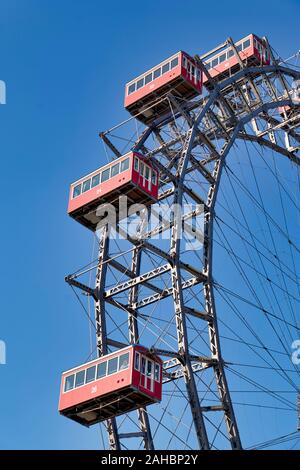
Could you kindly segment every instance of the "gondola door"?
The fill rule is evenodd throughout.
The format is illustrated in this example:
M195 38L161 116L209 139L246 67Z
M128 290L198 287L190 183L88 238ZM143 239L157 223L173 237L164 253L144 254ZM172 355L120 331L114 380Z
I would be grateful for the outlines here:
M141 356L141 386L148 390L152 392L154 391L154 361L145 356Z

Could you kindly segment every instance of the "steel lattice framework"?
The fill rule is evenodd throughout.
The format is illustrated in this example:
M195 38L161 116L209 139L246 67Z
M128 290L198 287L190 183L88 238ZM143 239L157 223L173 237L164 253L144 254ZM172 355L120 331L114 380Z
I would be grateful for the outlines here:
M215 434L219 431L232 449L240 449L242 445L225 372L226 366L221 352L214 295L213 254L214 211L223 169L229 152L238 140L254 142L274 151L299 165L300 161L296 154L300 144L298 129L300 110L283 119L278 112L278 106L291 105L291 81L300 78L300 72L281 64L272 56L272 66L242 68L239 72L218 84L210 77L212 91L194 101L182 101L176 95L176 91L172 90L162 98L169 103L169 112L135 135L131 149L144 154L161 173L159 204L170 207L174 204L204 207L204 234L194 230L188 223L199 209L183 212L182 219L175 218L171 220L160 216L155 227L140 230L140 237L126 236L126 245L122 250L106 225L99 234L99 250L95 288L88 287L73 276L68 276L67 281L94 297L98 355L104 355L112 348L140 342L149 347L153 346L164 357L164 386L174 382L185 403L181 414L189 425L188 437L192 448L207 449L213 448ZM174 401L172 407L166 405L160 415L144 408L125 417L111 420L107 424L110 449L127 448L130 437L135 446L150 449L159 448L161 444L155 441L155 435L165 416L177 406ZM180 232L183 218L188 231L204 243L197 257L186 251ZM125 152L113 141L114 129L100 134L107 148L117 157ZM199 393L199 383L207 383L219 401L216 405L205 406L205 397ZM168 326L155 336L151 333L156 329L151 321L153 309L158 309ZM116 229L120 235L124 234L121 222ZM173 339L172 346L166 339L169 333ZM172 432L180 440L180 434L176 428ZM201 68L205 70L202 60L196 57ZM164 423L165 433L170 428ZM162 241L160 236L169 233ZM280 144L282 136L286 145ZM151 259L154 266L149 269Z

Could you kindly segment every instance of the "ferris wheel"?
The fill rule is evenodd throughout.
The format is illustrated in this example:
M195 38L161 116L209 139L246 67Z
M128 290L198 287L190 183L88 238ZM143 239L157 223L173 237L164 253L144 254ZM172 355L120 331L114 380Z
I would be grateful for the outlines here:
M89 320L95 332L95 347L87 362L63 373L59 412L88 427L100 422L101 435L108 433L108 444L102 441L102 449L230 449L299 446L300 437L297 433L297 399L300 370L296 359L300 326L299 312L300 290L299 280L300 242L299 228L300 164L300 113L297 81L300 77L297 56L283 62L270 46L267 39L251 34L236 43L229 39L206 54L193 57L181 51L129 82L125 90L125 107L133 117L101 134L108 163L71 184L68 214L94 234L98 251L94 261L65 278L74 291L83 291L95 309L95 317ZM257 439L256 428L265 426L262 439Z

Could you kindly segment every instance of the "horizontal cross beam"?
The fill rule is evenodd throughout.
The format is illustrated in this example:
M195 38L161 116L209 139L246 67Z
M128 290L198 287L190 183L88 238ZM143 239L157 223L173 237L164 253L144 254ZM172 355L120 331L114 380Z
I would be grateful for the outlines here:
M107 298L120 293L140 284L144 283L146 281L157 277L169 271L171 268L170 264L166 264L141 275L122 283L116 285L110 289L104 292L104 297Z

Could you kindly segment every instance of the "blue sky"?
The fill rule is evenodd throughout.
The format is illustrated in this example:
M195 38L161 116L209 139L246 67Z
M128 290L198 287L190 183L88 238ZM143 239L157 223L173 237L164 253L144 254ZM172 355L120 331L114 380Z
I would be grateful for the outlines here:
M90 261L92 238L88 232L67 217L66 212L69 182L106 162L98 133L125 119L127 115L123 107L123 95L125 82L182 48L191 54L203 53L230 36L237 40L251 32L266 36L282 57L287 57L300 48L299 37L300 2L289 0L283 3L279 1L215 2L211 7L208 2L190 1L115 2L55 0L32 1L0 0L0 45L1 49L0 78L7 84L7 104L0 107L0 143L2 174L2 222L1 265L2 285L0 327L0 338L7 343L7 366L0 366L1 399L0 404L0 447L9 449L56 448L98 448L99 434L94 430L87 430L59 416L57 410L60 371L83 361L88 350L88 326L69 289L64 282L64 276Z

